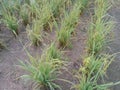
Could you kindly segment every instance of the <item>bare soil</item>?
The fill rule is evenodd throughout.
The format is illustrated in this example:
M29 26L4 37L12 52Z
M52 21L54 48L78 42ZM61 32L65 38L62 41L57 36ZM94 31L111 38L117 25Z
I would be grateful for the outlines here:
M107 81L112 82L116 82L120 81L120 52L119 54L120 50L120 1L118 0L119 2L118 3L116 2L115 6L110 10L109 14L114 18L115 24L115 28L113 30L113 38L112 42L109 43L109 51L111 54L118 53L116 56L115 60L113 61L108 70L107 74L108 76ZM111 88L111 90L120 90L120 84L118 85L117 85Z

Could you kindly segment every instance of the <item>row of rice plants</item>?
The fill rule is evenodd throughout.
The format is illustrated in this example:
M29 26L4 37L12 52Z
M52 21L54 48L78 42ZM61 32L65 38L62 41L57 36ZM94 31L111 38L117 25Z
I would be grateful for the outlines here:
M70 11L65 9L64 14L64 15L61 20L61 22L60 29L58 26L57 30L58 28L57 33L57 38L59 42L59 45L62 47L66 47L70 45L70 42L71 36L75 29L76 24L78 23L79 17L79 16L81 12L82 5L80 0L76 0L72 7L71 6L72 10L71 8Z
M95 0L95 15L93 17L92 22L88 31L88 35L87 46L88 44L87 48L87 52L90 54L97 54L103 50L106 44L107 35L109 34L113 27L113 21L112 23L111 19L107 13L108 10L110 9L111 5L108 1L108 0L105 1L101 0Z
M19 5L18 1L16 0L14 4L14 1L10 1L12 2L8 1L8 2L4 0L5 1L0 2L2 3L0 4L2 9L1 8L2 12L1 10L2 14L2 20L5 25L10 29L8 30L11 30L14 35L17 36L18 34L18 20L16 16L17 15L15 15Z
M104 78L106 74L106 71L109 66L114 59L114 55L105 54L103 55L102 56L101 52L104 48L106 44L107 40L106 42L107 37L109 34L113 26L113 23L112 23L110 18L108 18L107 13L108 10L110 9L111 5L109 1L110 0L95 0L95 14L92 19L92 23L90 25L89 32L88 30L87 51L88 51L87 54L88 54L86 58L84 59L82 67L81 67L77 76L79 81L79 84L74 87L78 90L108 90L111 86L118 85L120 82L114 83L107 83L107 85L104 81Z
M8 30L11 30L14 35L17 36L19 34L18 29L20 23L18 23L22 21L25 26L27 26L26 29L28 34L28 38L29 36L32 43L33 44L38 46L40 42L42 42L43 33L42 35L41 31L48 29L49 29L50 25L52 25L52 19L55 15L56 17L59 12L60 15L60 9L63 4L68 1L70 0L65 0L64 2L61 0L56 0L58 1L54 0L51 1L47 0L40 0L42 1L36 0L31 0L27 2L28 1L20 1L16 0L7 2L5 0L1 2L2 10L2 20L5 25L10 29Z
M32 56L27 52L29 59L30 60L25 62L27 63L25 63L21 61L19 62L21 63L20 66L21 67L25 70L29 72L28 74L22 76L22 78L29 80L29 79L34 81L35 83L35 88L38 87L36 88L40 88L47 90L55 90L57 88L61 90L63 89L53 81L58 80L60 79L56 77L58 76L60 72L61 74L60 69L63 68L65 67L63 66L67 63L60 59L62 59L62 54L60 50L55 46L55 43L52 43L48 48L44 50L42 55L41 56L41 57L36 58L35 56L35 58ZM71 10L69 14L66 10L64 13L64 17L62 21L61 19L61 27L59 32L58 30L58 37L60 37L59 35L63 27L65 28L63 32L64 35L62 37L67 34L66 31L68 31L70 35L75 31L72 29L75 29L75 25L78 21L80 12L80 8L82 7L80 1L78 0L74 5L72 9L72 12ZM38 19L35 21L38 21L35 25L34 28L36 28L40 26L39 22ZM58 12L57 10L55 13L56 16L56 12ZM69 43L67 42L65 41L65 43ZM65 46L67 45L65 44L64 44ZM66 80L65 80L63 81L68 81ZM58 10L57 6L56 7ZM58 27L57 29L59 29ZM37 23L37 26L36 25Z

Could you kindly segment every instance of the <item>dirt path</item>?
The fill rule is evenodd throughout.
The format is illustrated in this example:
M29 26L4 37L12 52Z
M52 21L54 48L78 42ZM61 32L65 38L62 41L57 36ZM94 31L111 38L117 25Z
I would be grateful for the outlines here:
M110 12L110 15L114 17L115 19L116 25L113 31L114 33L114 41L113 39L112 43L110 43L109 47L110 45L110 51L111 53L115 53L120 52L120 10L120 6L118 7L113 8ZM117 82L115 81L120 81L120 53L116 56L116 57L115 61L111 64L109 69L108 70L108 74L107 72L109 79L108 77L108 81ZM115 86L111 89L114 90L120 90L120 85L116 85L118 86Z

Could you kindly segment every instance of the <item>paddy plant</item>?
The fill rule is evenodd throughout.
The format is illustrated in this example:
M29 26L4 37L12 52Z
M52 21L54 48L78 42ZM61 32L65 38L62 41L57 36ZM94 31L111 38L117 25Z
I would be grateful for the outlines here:
M69 12L65 10L64 13L64 18L63 18L61 27L67 27L68 31L69 29L70 28L75 28L75 26L77 23L79 19L80 12L81 12L80 8L82 7L80 1L76 1L73 6L71 10Z
M37 1L33 3L30 5L29 6L30 13L30 17L33 21L33 19L37 19L42 22L40 23L42 24L44 29L47 30L45 29L49 29L49 22L51 22L52 14L52 12L50 3L46 0L40 0L42 1Z
M10 29L8 30L11 30L14 35L17 36L18 34L18 26L19 26L17 18L13 15L12 15L8 12L9 13L4 13L3 20L4 24Z
M61 19L61 24L60 28L58 28L57 34L57 38L59 42L60 46L65 47L69 46L70 44L71 35L74 31L75 30L75 26L77 23L79 19L79 17L81 5L79 1L75 1L77 2L73 5L73 8L69 11L71 12L69 12L65 10L64 13L64 17L65 18Z
M50 43L52 44L47 48L45 52L46 54L46 58L53 59L61 59L62 55L61 51L56 47L54 43Z
M25 26L30 23L30 18L28 6L29 5L25 4L21 6L20 13L20 18L21 18L23 23Z
M60 9L61 9L64 4L66 0L65 1L61 0L48 0L52 11L52 13L54 17L58 17L60 15L61 11Z
M38 58L36 58L32 56L29 54L28 53L29 60L24 63L25 62L20 61L20 67L29 73L22 76L20 77L23 78L25 80L31 80L36 84L34 84L35 86L34 87L35 89L40 88L38 89L52 90L56 90L58 87L58 90L62 90L60 86L55 83L54 81L58 79L57 77L60 72L59 70L61 67L59 63L60 63L62 62L58 59L53 60L55 59L49 59L44 57L44 59L42 56Z
M106 74L106 71L109 66L114 59L114 56L112 55L101 55L97 57L94 57L94 55L90 55L92 56L88 56L87 59L86 57L83 63L83 65L80 69L78 74L77 77L79 81L79 84L75 85L76 90L107 90L112 86L119 84L120 82L114 83L107 83L107 85L104 81L104 78ZM98 82L101 78L101 83L98 83Z
M27 25L26 29L27 31L28 36L30 39L33 45L38 46L41 44L42 40L43 30L43 26L41 25L41 21L37 20L34 20L32 24L33 25Z
M58 31L57 36L58 42L59 40L59 45L62 47L66 47L70 45L71 34L73 30L73 28L69 31L68 29L67 31L65 27L63 27L59 30L61 31Z
M50 26L49 27L49 23L53 23L51 22L52 14L51 5L46 1L44 1L44 3L41 9L41 13L40 11L38 19L39 17L40 19L43 24L44 29L47 30L48 30Z
M106 40L113 27L114 26L112 20L111 22L111 18L107 16L107 12L109 8L109 7L105 5L109 5L108 1L106 0L107 1L101 0L96 0L95 4L96 2L96 5L95 14L92 19L93 24L92 22L91 24L88 31L88 35L87 46L87 50L89 54L97 54L101 52L106 45L107 44ZM103 7L102 9L100 8Z
M114 56L110 55L100 55L96 57L94 55L90 55L92 56L89 56L83 60L83 65L80 69L81 72L85 74L84 75L88 77L89 75L89 78L96 74L97 74L97 73L101 67L101 69L99 73L99 77L100 77L104 74L105 74L106 71L109 66L114 59Z

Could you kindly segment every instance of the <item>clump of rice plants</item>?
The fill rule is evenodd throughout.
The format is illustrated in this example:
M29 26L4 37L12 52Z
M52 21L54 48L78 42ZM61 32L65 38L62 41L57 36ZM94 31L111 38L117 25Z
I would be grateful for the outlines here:
M107 36L110 32L113 26L113 24L109 18L107 17L105 16L107 16L107 12L110 7L110 4L108 0L104 1L105 0L96 0L95 5L96 3L95 14L93 18L93 22L90 26L88 33L88 38L87 43L88 47L87 50L89 54L96 54L100 52L106 44L106 40Z
M100 56L97 58L94 57L94 55L90 56L88 56L84 61L83 65L80 69L80 71L77 76L78 79L80 83L77 85L75 85L75 88L78 90L106 90L112 86L115 85L120 84L120 82L114 83L109 83L105 84L104 79L103 77L106 75L106 71L109 66L113 60L115 58L111 55L108 55ZM100 78L103 80L101 80L104 84L98 84L98 80L100 80Z
M18 21L16 17L13 15L12 16L9 12L5 14L4 13L3 21L6 26L10 29L15 36L18 35L18 28L19 24L18 26Z
M42 37L43 31L42 32L43 28L43 25L42 27L40 23L42 23L38 20L34 20L31 26L29 24L26 28L28 34L28 38L29 37L33 45L38 46L40 45L42 41Z
M41 11L39 14L40 14L39 17L42 23L45 30L48 30L50 26L49 27L49 23L51 20L52 16L52 12L50 4L46 1L45 3L44 1L42 2L46 4L43 4Z
M67 12L65 9L64 13L64 17L62 21L61 20L61 25L59 30L58 31L58 36L57 36L60 46L65 47L69 45L70 43L70 39L71 35L73 32L75 28L75 24L78 22L79 16L81 5L79 1L75 1L77 2L73 5L72 11L71 9L70 12Z
M56 47L54 43L50 43L52 44L49 46L45 52L45 54L46 58L53 59L61 59L62 54L60 50Z
M50 0L49 3L50 1L50 6L54 17L56 17L60 15L60 9L64 3L66 1L58 0Z
M1 10L2 14L2 18L3 22L9 29L10 30L11 30L14 35L17 36L18 34L18 28L19 24L18 26L18 21L16 17L17 13L15 12L17 11L20 4L19 1L15 1L15 3L11 2L13 1L9 2L3 1L1 4L2 12Z
M40 88L42 88L46 90L54 90L58 88L60 90L62 90L60 86L55 83L54 81L58 79L57 76L60 72L59 70L61 67L61 63L63 62L58 59L54 59L56 60L49 58L42 57L45 55L43 55L39 58L35 58L28 53L29 61L25 61L27 62L25 63L21 61L20 62L20 67L24 69L24 70L29 72L28 74L21 76L23 79L32 80L35 82L35 86L34 87L42 89Z
M20 16L22 20L22 21L25 26L30 23L30 19L29 21L30 18L28 8L27 4L25 4L21 6L20 12Z
M31 19L39 19L37 20L41 21L41 23L43 27L45 30L49 28L49 22L51 21L52 13L51 7L49 2L47 0L43 0L39 2L37 1L36 1L30 5L29 4L30 14Z
M79 70L87 76L89 76L91 73L91 76L96 74L99 70L101 68L102 68L101 71L100 73L99 71L100 75L101 75L106 72L106 71L108 67L114 59L115 58L111 55L101 55L97 57L94 56L94 55L90 55L92 56L89 56L83 60L83 67L79 68L81 69Z

